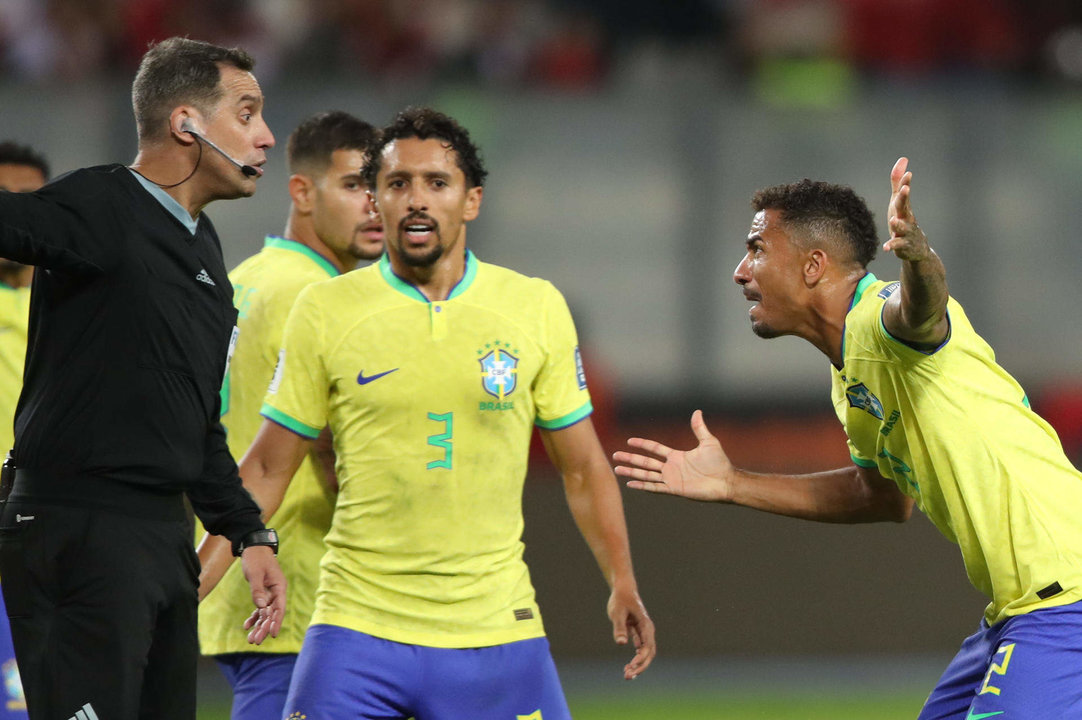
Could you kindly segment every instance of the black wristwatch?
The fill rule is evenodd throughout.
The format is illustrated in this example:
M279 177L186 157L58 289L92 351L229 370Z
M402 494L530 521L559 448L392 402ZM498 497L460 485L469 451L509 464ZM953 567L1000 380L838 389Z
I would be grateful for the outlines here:
M232 550L235 557L239 557L246 548L257 546L269 546L276 556L279 543L277 532L273 529L267 528L252 531L245 535L238 541L234 542Z

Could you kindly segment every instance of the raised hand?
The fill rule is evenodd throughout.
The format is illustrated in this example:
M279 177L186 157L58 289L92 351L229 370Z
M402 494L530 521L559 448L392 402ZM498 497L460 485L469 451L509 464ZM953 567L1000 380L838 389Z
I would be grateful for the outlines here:
M658 457L620 451L613 454L613 459L619 464L614 468L617 475L628 478L627 484L629 488L651 492L675 495L701 501L728 501L731 496L731 476L736 471L717 438L709 432L700 410L696 410L691 417L691 427L700 445L691 451L677 451L656 441L640 438L629 438L628 445Z
M888 227L891 237L883 244L883 250L894 253L902 261L918 261L926 259L931 252L927 238L918 225L912 210L910 197L911 191L912 173L907 171L908 159L902 156L895 164L890 175L892 191L888 211Z

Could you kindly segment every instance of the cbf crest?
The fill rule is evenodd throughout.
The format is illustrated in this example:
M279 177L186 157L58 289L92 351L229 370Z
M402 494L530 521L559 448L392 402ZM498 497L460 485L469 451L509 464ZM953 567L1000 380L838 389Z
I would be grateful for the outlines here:
M482 355L478 360L481 367L482 386L485 392L502 401L516 389L517 385L518 357L512 353L509 344L498 341L493 341L477 352Z
M862 383L858 383L850 386L846 389L846 396L850 406L867 412L880 420L884 420L884 413L881 401Z

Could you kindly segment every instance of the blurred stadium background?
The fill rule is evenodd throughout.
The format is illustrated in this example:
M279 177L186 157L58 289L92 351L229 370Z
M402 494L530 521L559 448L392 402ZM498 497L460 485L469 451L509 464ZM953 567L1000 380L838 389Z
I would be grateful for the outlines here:
M748 200L757 187L809 177L851 184L881 213L887 207L889 169L899 154L911 157L917 217L947 264L952 292L1077 458L1082 446L1082 337L1071 309L1082 305L1076 214L1082 191L1082 4L1073 0L145 0L0 0L0 137L31 143L49 156L55 172L134 158L135 136L128 95L134 66L149 41L178 33L250 50L267 99L266 116L279 141L255 198L212 205L230 268L283 228L286 205L285 139L300 118L338 107L381 125L405 104L431 104L460 118L479 142L492 172L481 217L470 229L469 242L482 258L552 280L566 294L578 319L600 428L610 451L636 433L690 446L687 418L699 406L737 462L756 469L819 470L847 460L842 434L830 412L827 362L801 340L760 341L749 332L745 302L730 280L750 221ZM984 600L967 585L958 553L921 517L901 527L832 527L624 493L642 594L658 624L661 653L653 669L630 685L619 679L628 652L612 647L604 614L605 589L565 509L558 480L539 456L525 494L528 551L554 651L579 718L912 718L943 665L978 621ZM208 664L202 688L206 720L220 717L225 685ZM893 257L872 263L879 277L897 277Z

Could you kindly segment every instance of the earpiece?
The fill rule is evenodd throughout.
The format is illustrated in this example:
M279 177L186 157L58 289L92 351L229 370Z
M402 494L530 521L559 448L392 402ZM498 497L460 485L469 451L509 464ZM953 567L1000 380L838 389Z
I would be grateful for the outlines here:
M199 141L203 142L213 150L221 155L232 164L246 176L251 177L257 177L263 174L261 170L249 165L240 162L228 154L212 141L206 137L199 131L195 130L189 118L185 118L181 123L179 131L190 134Z

